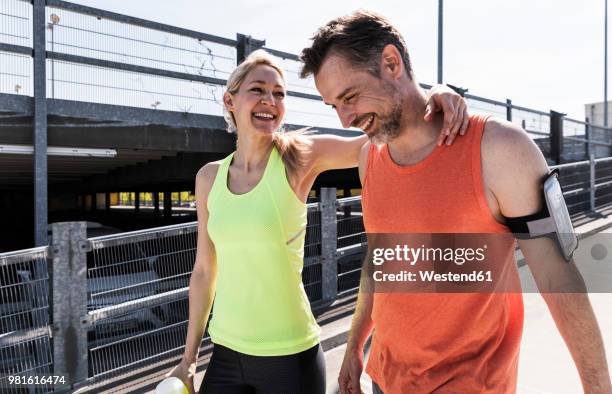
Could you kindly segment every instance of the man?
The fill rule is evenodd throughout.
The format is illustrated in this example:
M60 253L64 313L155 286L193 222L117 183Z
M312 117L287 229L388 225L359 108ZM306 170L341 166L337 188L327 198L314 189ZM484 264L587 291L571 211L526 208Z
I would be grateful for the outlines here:
M359 172L363 188L364 224L368 233L483 233L509 235L504 218L529 215L542 209L542 178L549 172L544 157L523 130L510 123L485 116L471 116L468 135L450 147L436 146L436 138L442 119L426 124L422 112L426 99L415 78L406 46L401 34L382 16L366 11L358 11L350 15L332 20L315 34L311 47L304 49L302 77L314 75L316 85L325 102L335 108L343 126L360 128L371 138L359 155ZM366 371L373 378L374 392L401 393L447 392L452 393L511 393L516 391L517 367L523 319L522 295L519 291L457 294L385 293L373 291L373 277L363 275L356 309L339 378L341 393L361 393L359 379L362 372L364 344L373 331L372 345ZM540 291L576 364L585 392L612 392L601 335L581 277L574 263L567 264L550 238L518 241ZM512 241L502 244L506 280L518 279Z

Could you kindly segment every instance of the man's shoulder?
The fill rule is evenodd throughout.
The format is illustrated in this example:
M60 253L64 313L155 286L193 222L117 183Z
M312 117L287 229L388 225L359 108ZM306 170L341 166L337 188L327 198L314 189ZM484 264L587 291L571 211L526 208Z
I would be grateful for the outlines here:
M547 165L541 151L525 130L513 123L494 117L490 117L485 124L481 145L481 152L483 165L492 166L501 171L505 170L510 171L517 170L522 171L528 168L540 168Z
M504 216L511 217L529 214L537 210L540 200L541 179L548 171L548 166L541 151L525 131L518 126L504 120L490 118L486 123L481 146L482 172L486 188L492 191L499 205Z
M482 147L483 151L490 150L500 151L498 153L510 152L513 150L522 148L533 143L530 137L522 128L515 124L505 120L494 117L489 117L485 124L482 141Z

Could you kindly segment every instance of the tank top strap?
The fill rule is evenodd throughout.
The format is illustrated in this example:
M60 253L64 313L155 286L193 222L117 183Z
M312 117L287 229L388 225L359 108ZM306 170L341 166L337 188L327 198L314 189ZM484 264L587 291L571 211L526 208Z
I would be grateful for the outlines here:
M284 172L285 170L284 164L282 160L282 158L276 146L273 146L271 153L271 157L269 160L269 164L268 164L270 167L268 172L274 174L275 174L281 170ZM263 174L266 175L268 174Z
M235 151L222 160L212 185L208 198L207 202L207 206L209 211L212 203L217 200L219 195L224 192L227 188L228 170L234 155Z

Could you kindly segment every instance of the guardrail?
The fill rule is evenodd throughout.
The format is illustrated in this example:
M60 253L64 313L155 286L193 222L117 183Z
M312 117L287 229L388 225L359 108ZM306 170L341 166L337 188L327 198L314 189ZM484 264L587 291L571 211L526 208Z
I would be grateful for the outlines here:
M186 334L188 314L188 284L195 257L197 238L196 222L86 239L84 223L53 223L51 246L29 250L0 254L0 294L2 301L0 312L0 356L0 377L10 374L63 374L70 377L73 389L101 383L160 362L181 357ZM365 246L359 198L336 200L336 189L322 189L321 202L307 205L308 222L305 236L303 280L305 290L314 309L330 302L340 294L357 289L359 279L360 254ZM209 345L207 334L201 348Z
M0 391L4 388L8 388L8 375L16 375L31 374L36 375L51 374L53 370L53 352L51 342L52 331L50 324L50 300L49 295L50 285L47 267L48 247L39 247L31 249L0 254Z
M100 384L165 361L178 359L182 353L186 334L188 314L188 284L195 257L197 238L197 222L86 239L84 223L53 223L51 246L15 252L0 254L0 356L0 374L35 373L65 374L73 379L73 388ZM367 244L362 219L361 196L336 199L336 188L322 188L319 202L307 205L308 221L305 238L304 252L303 285L313 308L324 306L340 296L358 290L361 262ZM612 157L597 159L592 155L591 160L552 166L558 170L570 212L575 213L596 208L612 201ZM206 334L201 349L207 348L209 342ZM76 365L69 360L81 360Z

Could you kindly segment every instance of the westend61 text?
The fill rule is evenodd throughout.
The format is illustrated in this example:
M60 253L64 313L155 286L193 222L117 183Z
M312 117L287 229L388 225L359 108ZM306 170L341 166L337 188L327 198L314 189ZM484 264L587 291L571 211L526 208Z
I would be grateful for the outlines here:
M418 273L407 271L403 271L396 273L384 273L381 271L375 271L373 274L373 279L378 282L452 282L492 282L492 276L491 271L484 271L473 271L470 273L437 273L434 271L419 271Z

